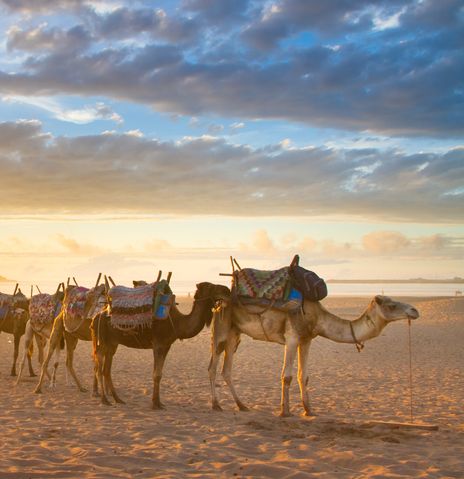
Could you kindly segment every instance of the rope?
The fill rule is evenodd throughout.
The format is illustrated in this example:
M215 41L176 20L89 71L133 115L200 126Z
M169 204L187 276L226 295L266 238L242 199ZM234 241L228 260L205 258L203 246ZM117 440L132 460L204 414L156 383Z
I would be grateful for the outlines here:
M412 381L412 352L411 331L411 321L412 320L408 319L408 333L409 355L409 378L410 400L410 416L411 424L413 421L413 402Z
M349 324L350 326L350 330L357 349L359 353L361 352L364 347L364 344L359 342L356 337L355 335L353 326L351 320Z

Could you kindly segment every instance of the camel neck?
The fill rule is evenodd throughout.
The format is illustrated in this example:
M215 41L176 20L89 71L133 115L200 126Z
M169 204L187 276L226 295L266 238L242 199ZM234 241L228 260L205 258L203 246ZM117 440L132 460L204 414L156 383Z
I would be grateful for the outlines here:
M176 333L179 339L186 339L194 337L202 330L206 323L208 323L212 316L212 302L209 298L207 299L194 300L191 312L188 314L182 314L174 304L171 311L171 317L176 328Z
M336 342L345 343L359 343L378 336L385 326L385 322L381 321L373 315L369 307L360 317L352 321L340 317L323 309L323 314L319 317L317 326L318 330L318 334Z

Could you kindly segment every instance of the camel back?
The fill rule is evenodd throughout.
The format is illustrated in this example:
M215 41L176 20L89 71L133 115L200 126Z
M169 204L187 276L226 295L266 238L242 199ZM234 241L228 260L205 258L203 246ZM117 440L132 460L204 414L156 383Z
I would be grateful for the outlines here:
M111 326L122 330L151 327L153 319L162 320L168 318L170 309L174 301L174 297L167 281L163 280L154 283L133 288L118 286L111 288L108 294L109 300L109 309L111 320Z
M107 303L104 284L90 289L83 287L77 287L69 288L66 292L62 308L64 316L64 323L67 330L73 329L72 325L86 319L91 319L107 307Z
M285 267L280 269L270 271L247 268L235 271L233 277L232 290L235 295L257 299L264 299L272 301L279 300L285 300L289 293L290 283L289 268Z
M33 296L30 301L29 310L30 321L32 325L42 326L51 323L60 311L61 307L61 301L54 295L43 293Z
M303 298L315 302L319 301L327 296L327 286L323 279L313 272L299 266L299 255L295 256L289 267L285 267L275 270L268 271L249 268L233 270L232 291L233 297L244 303L253 304L259 304L285 310L301 307Z

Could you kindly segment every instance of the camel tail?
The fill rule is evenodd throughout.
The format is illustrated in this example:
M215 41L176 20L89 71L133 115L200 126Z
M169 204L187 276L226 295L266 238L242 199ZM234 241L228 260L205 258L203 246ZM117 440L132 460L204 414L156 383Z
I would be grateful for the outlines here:
M95 360L96 358L97 352L108 333L108 324L107 317L104 313L100 313L94 318L91 324L91 329L93 349L93 354Z
M60 350L63 350L65 347L65 341L64 334L63 334L60 339Z
M29 358L32 358L34 349L34 343L32 340L28 349L27 354Z

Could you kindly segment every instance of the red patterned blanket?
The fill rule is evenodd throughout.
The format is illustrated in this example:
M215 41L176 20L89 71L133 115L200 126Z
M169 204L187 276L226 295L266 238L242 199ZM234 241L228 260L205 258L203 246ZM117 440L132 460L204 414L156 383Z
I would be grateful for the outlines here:
M54 295L43 293L34 296L30 299L29 312L31 324L41 326L51 323L58 313L61 304Z

